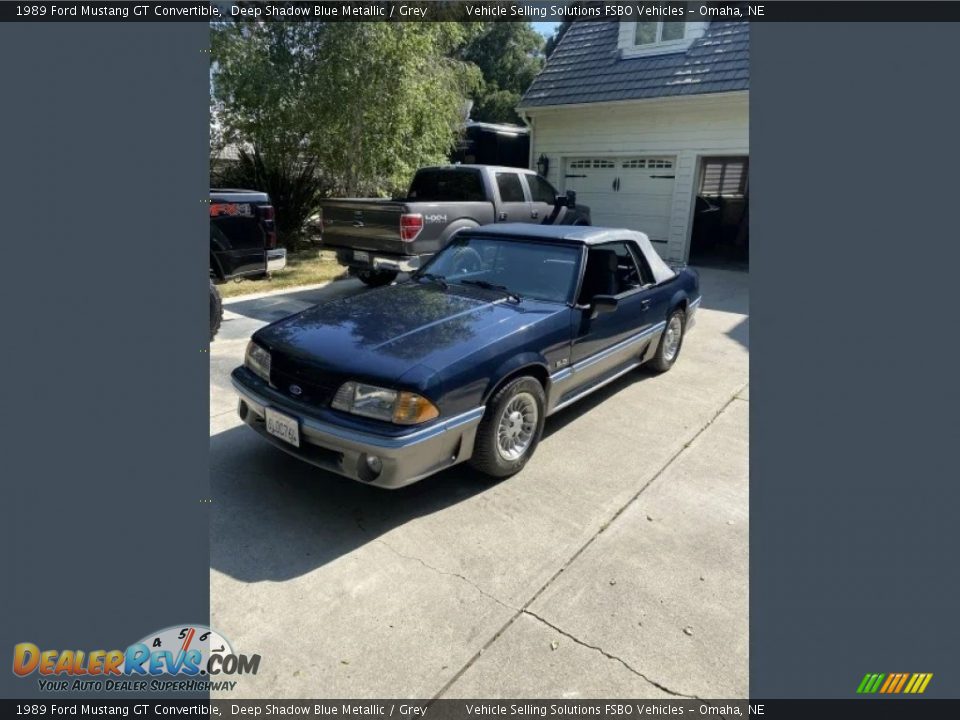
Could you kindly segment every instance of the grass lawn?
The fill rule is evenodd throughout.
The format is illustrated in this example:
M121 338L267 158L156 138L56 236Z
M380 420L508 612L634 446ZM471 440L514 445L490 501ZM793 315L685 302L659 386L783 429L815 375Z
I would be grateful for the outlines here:
M249 294L313 284L329 281L345 275L346 269L332 259L321 259L318 255L319 251L314 248L288 254L287 265L285 269L273 273L268 277L248 279L231 280L218 285L221 296L226 298Z

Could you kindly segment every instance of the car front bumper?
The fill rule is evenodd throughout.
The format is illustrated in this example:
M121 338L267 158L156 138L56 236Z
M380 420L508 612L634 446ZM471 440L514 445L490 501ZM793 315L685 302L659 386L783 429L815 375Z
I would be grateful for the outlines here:
M239 417L263 437L281 449L313 465L367 484L393 489L405 486L469 458L472 454L476 431L485 410L480 407L453 417L435 422L424 428L413 427L399 435L383 435L340 425L310 414L301 404L291 401L244 367L233 370L231 380L240 397L238 408ZM268 406L299 420L300 448L267 433L264 412ZM375 475L366 463L369 455L381 459L382 470Z

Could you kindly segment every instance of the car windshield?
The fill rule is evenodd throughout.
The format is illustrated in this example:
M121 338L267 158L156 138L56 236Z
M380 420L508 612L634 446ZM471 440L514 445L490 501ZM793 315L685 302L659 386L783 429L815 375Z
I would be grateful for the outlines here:
M440 278L447 283L483 287L493 290L501 290L514 296L558 302L569 302L573 294L580 257L579 247L520 240L470 236L455 239L425 266L420 276L435 279Z

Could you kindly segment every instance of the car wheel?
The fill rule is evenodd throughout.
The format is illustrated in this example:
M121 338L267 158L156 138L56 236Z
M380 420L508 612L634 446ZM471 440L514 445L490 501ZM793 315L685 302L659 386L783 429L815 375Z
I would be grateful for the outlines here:
M483 473L497 478L507 477L520 471L534 453L541 437L545 418L545 395L541 383L528 375L511 381L497 392L489 401L483 418L478 428L471 464Z
M212 341L216 335L222 322L223 310L221 297L217 288L210 279L209 314L210 312L210 340Z
M362 269L355 273L358 278L365 284L370 287L377 287L389 284L395 280L398 274L398 271L371 270Z
M681 350L686 323L686 316L683 309L678 308L669 315L665 328L661 336L655 355L648 364L655 372L666 372L673 366Z

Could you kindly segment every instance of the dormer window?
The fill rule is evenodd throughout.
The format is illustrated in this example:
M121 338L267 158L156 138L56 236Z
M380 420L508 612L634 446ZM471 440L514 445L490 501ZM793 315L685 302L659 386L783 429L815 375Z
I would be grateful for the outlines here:
M698 38L704 34L707 26L706 22L662 21L640 21L636 22L620 22L618 45L622 57L626 58L683 52Z
M636 26L634 43L637 47L684 41L687 22L636 22Z

